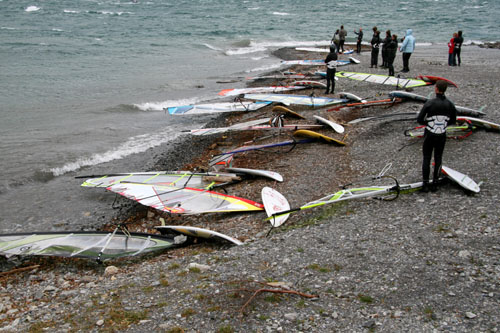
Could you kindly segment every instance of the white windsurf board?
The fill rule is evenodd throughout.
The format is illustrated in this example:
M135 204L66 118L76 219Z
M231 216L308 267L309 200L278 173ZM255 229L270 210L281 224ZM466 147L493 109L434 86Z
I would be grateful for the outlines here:
M193 237L208 239L220 239L225 240L237 245L242 245L243 243L237 239L221 233L207 229L197 227L187 226L176 226L172 225L170 226L157 226L154 228L160 231L160 232L171 231L174 233L181 234Z
M244 168L239 168L229 167L231 168L226 168L227 171L237 173L243 173L256 176L260 176L270 178L275 180L279 182L283 182L283 177L279 173L271 171L265 170L252 169Z
M465 189L472 192L476 193L480 193L480 188L478 184L468 176L462 173L445 166L442 166L441 169L442 173Z
M331 127L335 132L340 133L344 133L345 130L344 127L332 121L326 119L320 116L314 115L313 117L318 120L318 121L327 125Z

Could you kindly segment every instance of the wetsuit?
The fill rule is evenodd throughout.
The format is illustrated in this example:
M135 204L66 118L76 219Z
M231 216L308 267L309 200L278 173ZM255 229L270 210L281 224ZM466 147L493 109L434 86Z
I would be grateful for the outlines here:
M361 44L363 37L363 31L361 30L358 32L354 31L354 33L358 36L357 39L357 43L356 45L357 49L357 53L360 54L361 50Z
M437 94L435 98L427 101L422 108L417 118L417 122L422 125L426 125L424 135L422 173L424 186L429 183L430 169L430 164L434 150L434 161L435 163L433 177L434 182L437 182L442 162L442 157L446 140L446 126L455 124L456 120L456 109L453 103L446 98L444 94Z
M330 51L325 60L325 62L327 66L327 85L325 94L326 93L327 94L331 92L333 95L335 88L335 77L338 57L336 52L331 47ZM330 91L330 87L331 85L331 89Z
M381 49L382 57L382 66L380 67L387 68L388 66L387 60L388 58L388 53L387 49L388 45L392 39L390 35L389 36L385 36L387 37L383 40L382 51Z
M371 53L371 67L375 66L376 69L378 64L379 45L381 41L381 40L378 33L374 33L374 34L371 41L372 50Z
M461 58L460 56L461 52L461 48L463 41L464 40L462 36L459 36L454 38L454 42L453 59L453 63L456 65L460 66L461 62Z
M394 68L393 64L396 56L398 44L397 40L391 38L391 40L387 43L386 56L387 67L389 70L389 76L394 76Z

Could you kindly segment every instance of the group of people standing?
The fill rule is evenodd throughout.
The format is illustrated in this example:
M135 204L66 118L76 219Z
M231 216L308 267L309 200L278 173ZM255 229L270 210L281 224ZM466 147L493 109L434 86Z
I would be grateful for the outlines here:
M394 76L394 69L393 65L398 48L398 36L394 34L389 30L386 31L386 35L383 40L380 36L380 32L377 27L373 27L373 35L370 42L371 46L371 64L370 68L378 68L378 58L380 51L380 46L382 43L382 63L381 68L388 68L390 76ZM402 53L403 57L403 68L401 72L405 73L409 72L409 60L415 48L415 39L413 35L412 29L408 29L399 49ZM347 33L343 25L338 29L337 29L331 41L335 47L337 53L344 53L344 45ZM361 51L361 45L364 33L361 27L359 30L354 32L357 36L356 51L358 55Z
M382 44L382 63L381 68L387 68L389 71L389 76L394 76L394 69L393 65L398 48L398 35L392 34L390 30L386 31L385 38L382 40L380 36L380 32L376 26L373 29L373 35L370 43L372 48L371 51L371 64L370 68L377 68L378 64L378 57L380 50L380 44ZM408 29L405 36L402 40L402 43L399 49L403 56L403 68L401 72L405 73L409 72L409 60L415 48L415 40L412 29Z
M448 52L449 56L448 57L448 65L451 66L460 66L461 62L461 56L460 58L462 44L464 40L462 36L462 31L458 31L458 32L453 33L453 37L451 39L448 44L449 51Z

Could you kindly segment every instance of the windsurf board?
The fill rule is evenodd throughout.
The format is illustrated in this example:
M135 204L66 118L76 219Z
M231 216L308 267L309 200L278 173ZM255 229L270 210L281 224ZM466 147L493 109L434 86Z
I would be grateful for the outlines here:
M426 101L430 99L427 97L412 93L404 91L393 91L389 93L389 96L394 97L410 99L417 101L423 102L425 103ZM481 116L485 114L483 111L479 110L472 109L455 105L455 107L457 111L457 113L465 115L474 116Z
M260 176L270 178L280 182L284 181L282 175L276 172L265 170L252 169L244 168L239 168L229 167L231 168L226 168L227 171L234 173L242 173L251 175L256 176Z
M290 206L286 198L282 194L275 190L269 187L264 187L261 193L264 206L267 216L270 217L275 214L284 211L290 210ZM282 225L288 218L290 214L283 214L285 215L278 216L269 220L273 227L278 227Z
M294 136L304 137L309 138L311 138L323 141L329 143L333 143L344 146L345 142L335 139L319 133L313 131L307 130L298 130L294 132Z
M292 118L306 119L306 118L294 111L290 109L283 106L277 105L272 108L272 111L276 113L284 114L285 116L294 117Z
M193 237L208 239L215 239L228 241L236 245L242 245L243 243L237 239L221 233L207 229L203 228L188 226L179 226L171 225L169 226L156 226L155 229L159 230L163 234L169 232L176 234L180 234Z
M326 88L326 84L322 82L311 80L299 80L301 81L296 81L292 83L293 85L298 86L303 86L317 88Z
M500 131L500 124L498 124L485 120L471 117L463 116L459 116L461 117L457 117L457 121L462 119L465 120L470 121L473 125L478 127L482 127L488 130L499 131Z
M472 192L476 193L480 193L480 188L478 184L468 176L462 173L452 169L443 165L441 168L441 172L449 178L465 189Z
M326 119L320 116L316 115L313 116L313 117L318 120L318 121L331 127L335 132L340 133L344 133L344 127L332 121Z
M345 98L350 100L353 101L359 102L366 103L367 101L358 96L351 93L345 92L340 92L339 95L341 98Z
M446 81L448 84L458 88L458 86L453 82L452 81L442 77L427 75L421 75L417 76L417 79L421 79L425 81L430 82L433 84L440 80Z

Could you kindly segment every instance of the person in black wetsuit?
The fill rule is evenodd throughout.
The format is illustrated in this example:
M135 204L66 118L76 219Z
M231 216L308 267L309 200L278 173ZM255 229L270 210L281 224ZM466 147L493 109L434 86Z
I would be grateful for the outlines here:
M357 37L356 51L359 55L361 51L361 45L363 37L363 33L362 28L359 28L359 32L354 31L354 32L357 36Z
M380 30L379 32L375 26L373 29L374 33L371 42L372 49L371 52L371 64L370 68L374 68L373 67L377 68L378 62L379 46L381 41L380 36Z
M390 30L387 30L385 39L383 40L382 51L381 50L382 56L382 63L381 68L388 68L388 64L387 61L388 57L387 52L387 48L392 39L391 32Z
M393 64L396 56L398 44L397 37L397 35L393 34L391 40L387 43L386 54L387 67L389 70L389 76L394 76L394 68Z
M327 56L325 60L325 61L327 68L327 85L325 94L330 94L330 90L333 95L335 88L335 78L337 63L337 59L338 59L336 47L333 43L330 46L330 52ZM331 90L330 89L331 86Z
M456 65L460 66L461 62L461 56L460 58L462 44L464 40L462 36L462 30L458 31L458 36L454 38L454 42L453 59L453 63Z
M427 101L422 108L418 115L417 120L418 123L426 126L424 134L422 171L423 183L422 192L436 191L442 162L442 158L446 140L446 129L448 125L456 124L456 109L453 103L446 98L444 94L448 85L446 81L440 80L435 85L436 97ZM435 163L433 177L433 181L431 185L429 184L430 166L433 150Z

